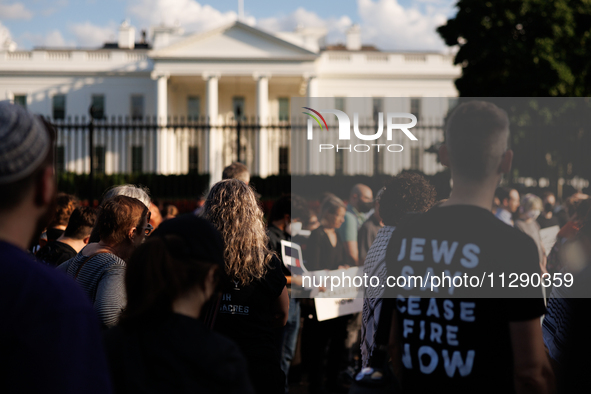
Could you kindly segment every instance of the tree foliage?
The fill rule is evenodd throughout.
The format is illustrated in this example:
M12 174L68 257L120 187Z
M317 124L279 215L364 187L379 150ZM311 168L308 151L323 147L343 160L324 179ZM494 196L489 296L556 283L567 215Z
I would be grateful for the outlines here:
M462 76L455 82L460 96L517 97L534 97L557 96L570 97L591 95L591 0L497 0L493 1L471 0L461 0L457 2L458 14L437 30L448 46L459 46L454 63L462 66Z
M462 75L455 81L460 97L522 97L522 100L493 99L509 113L511 119L512 147L515 152L513 176L545 177L551 179L552 187L556 189L559 178L572 179L575 175L591 180L591 104L589 99L572 99L550 100L542 97L586 97L591 95L591 0L458 0L458 13L437 30L447 45L458 48L454 62L462 67Z

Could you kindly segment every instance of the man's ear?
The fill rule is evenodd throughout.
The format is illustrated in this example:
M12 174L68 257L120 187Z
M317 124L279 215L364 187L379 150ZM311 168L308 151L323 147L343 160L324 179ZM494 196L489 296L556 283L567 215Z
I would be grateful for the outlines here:
M506 150L502 158L501 162L499 166L499 172L505 174L509 173L511 169L512 164L513 154L512 150Z
M90 235L84 238L83 237L83 242L86 246L88 244L90 239Z
M35 204L41 207L51 204L56 188L53 167L51 166L46 166L39 175L39 177L36 182L35 189Z
M448 149L446 145L447 144L442 144L439 149L439 159L442 165L444 165L446 167L450 167L450 165L448 153Z
M136 235L137 231L137 227L133 227L129 230L128 235L128 239L131 241L133 241Z

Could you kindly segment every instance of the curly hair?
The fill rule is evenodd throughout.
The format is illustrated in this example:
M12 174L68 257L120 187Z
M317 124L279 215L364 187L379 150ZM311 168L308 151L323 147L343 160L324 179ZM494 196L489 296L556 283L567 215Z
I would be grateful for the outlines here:
M55 214L51 222L48 226L50 228L60 226L67 226L70 217L73 212L77 207L80 202L76 196L64 193L59 193L56 198L57 205Z
M263 219L264 214L260 208L253 190L242 181L235 179L227 179L217 183L211 188L204 205L202 216L211 222L220 232L225 244L224 251L225 269L226 273L230 278L240 282L244 287L256 279L260 279L265 275L272 257L272 252L267 248L268 240Z
M435 203L436 195L436 189L424 177L416 173L406 172L392 178L386 185L379 201L379 213L385 225L396 226L400 220L406 213L413 212L426 212Z

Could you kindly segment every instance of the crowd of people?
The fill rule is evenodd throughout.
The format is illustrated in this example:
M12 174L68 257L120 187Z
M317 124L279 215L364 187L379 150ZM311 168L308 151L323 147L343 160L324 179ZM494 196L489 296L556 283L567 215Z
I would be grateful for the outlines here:
M331 193L324 193L317 211L313 203L293 193L277 199L266 219L258 195L249 184L249 170L240 162L228 166L195 211L180 215L174 204L158 208L145 188L132 185L115 186L106 191L98 209L82 206L77 197L56 191L53 167L55 132L50 124L18 106L0 102L0 276L1 348L6 360L0 385L5 392L116 393L288 393L291 381L305 379L310 393L346 392L352 388L410 393L510 392L529 393L573 392L588 383L584 371L587 363L576 363L574 356L586 356L590 345L582 323L588 308L587 264L591 258L591 198L578 192L559 205L553 193L519 195L519 190L498 187L503 174L511 170L508 115L491 103L475 101L460 105L448 118L440 158L452 171L453 189L449 198L438 201L435 188L421 175L407 171L391 178L377 193L365 184L354 185L345 201ZM404 289L367 288L361 312L319 321L313 300L291 297L291 287L302 282L283 258L282 240L299 244L308 271L339 270L362 265L364 273L384 281L387 276L398 276L410 267L415 272L491 272L518 266L542 274L573 272L576 281L572 288L556 287L526 299L428 298ZM300 359L300 370L294 368L294 360Z

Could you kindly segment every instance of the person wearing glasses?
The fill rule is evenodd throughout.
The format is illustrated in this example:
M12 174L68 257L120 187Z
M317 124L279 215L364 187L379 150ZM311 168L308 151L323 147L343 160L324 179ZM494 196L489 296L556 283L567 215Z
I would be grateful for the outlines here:
M126 267L126 263L135 249L141 244L152 229L148 222L150 215L147 207L137 199L121 195L105 201L100 209L95 226L95 230L99 237L99 241L88 245L73 258L60 265L58 268L76 280L92 301L101 321L103 328L109 328L116 325L120 315L126 304L124 278Z
M248 375L246 360L235 343L210 329L207 317L211 310L207 302L218 291L218 285L225 277L222 237L216 229L204 219L188 214L163 222L146 241L135 250L128 263L125 280L127 303L118 325L105 333L105 344L115 393L180 393L199 392L241 394L254 394Z

